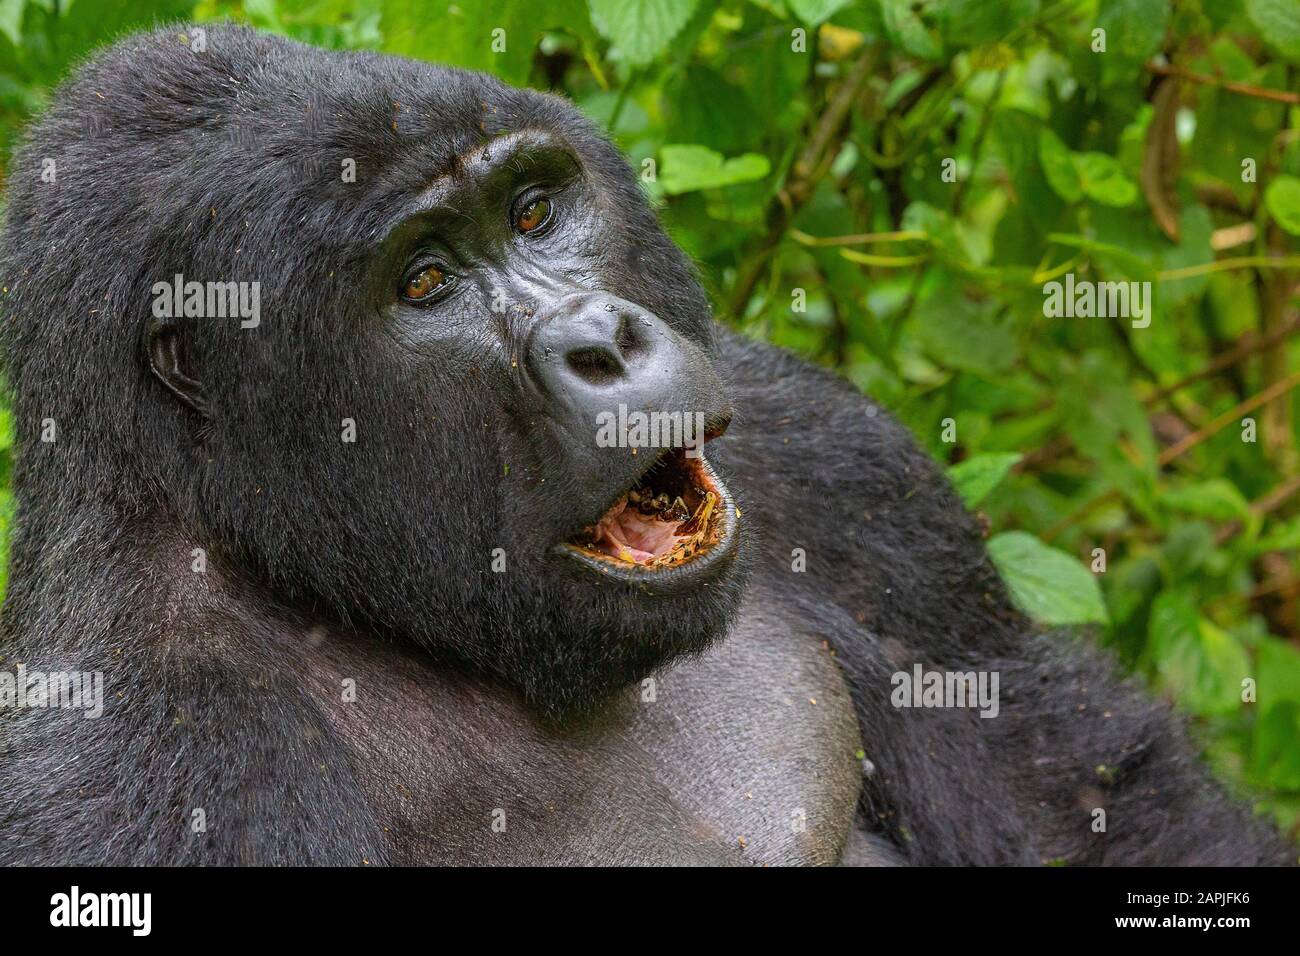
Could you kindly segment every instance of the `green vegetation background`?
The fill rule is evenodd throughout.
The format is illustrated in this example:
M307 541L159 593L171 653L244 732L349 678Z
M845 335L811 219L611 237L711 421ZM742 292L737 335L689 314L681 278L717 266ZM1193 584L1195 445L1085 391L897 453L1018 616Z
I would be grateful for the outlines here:
M1046 625L1089 624L1136 671L1190 716L1218 770L1295 833L1300 805L1300 477L1298 299L1300 256L1300 0L458 0L130 0L0 0L0 137L7 152L71 64L121 33L167 21L183 43L189 25L230 18L326 47L373 49L470 67L569 96L629 154L672 233L697 262L723 321L836 368L911 426L987 522L990 549L1020 603ZM1151 282L1156 302L1149 328L1107 318L1045 318L1044 284L1071 271L1078 279ZM0 466L7 484L13 436L7 414L0 422Z

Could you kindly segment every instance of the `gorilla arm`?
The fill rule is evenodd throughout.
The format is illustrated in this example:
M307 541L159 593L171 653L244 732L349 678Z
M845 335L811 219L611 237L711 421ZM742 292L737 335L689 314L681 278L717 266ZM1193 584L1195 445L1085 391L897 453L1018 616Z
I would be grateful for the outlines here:
M1039 634L1012 606L985 552L978 527L935 466L903 428L845 382L777 350L724 335L723 347L736 392L737 419L712 454L743 491L742 520L754 525L755 571L822 628L852 686L866 757L862 811L870 828L890 835L916 863L1005 863L1249 864L1282 862L1291 855L1270 830L1225 796L1198 759L1178 719L1118 675L1107 655L1073 637ZM927 671L999 673L999 716L984 720L974 709L893 707L891 675L918 665ZM794 548L806 552L806 572L791 571ZM1096 809L1106 810L1106 832L1093 832Z
M319 703L286 668L285 635L249 601L236 608L208 575L190 574L180 544L169 562L147 545L124 552L120 544L91 558L94 548L70 549L66 574L45 577L69 583L62 599L46 594L11 593L5 609L6 655L33 670L102 671L106 705L101 719L88 719L77 710L30 709L5 717L6 731L0 738L5 780L0 792L0 864L125 865L371 864L384 862L385 847L372 812L362 798L347 754L322 715ZM88 595L116 595L119 603L89 605ZM184 569L166 583L157 568L170 566ZM78 579L87 574L116 579L89 583ZM156 592L135 582L158 584ZM142 576L139 562L152 567Z

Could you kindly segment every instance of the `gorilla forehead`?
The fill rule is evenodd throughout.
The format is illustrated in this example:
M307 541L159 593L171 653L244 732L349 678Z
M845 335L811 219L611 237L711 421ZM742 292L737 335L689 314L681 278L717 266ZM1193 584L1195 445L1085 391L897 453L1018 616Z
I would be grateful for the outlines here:
M326 51L236 27L212 27L205 52L193 52L174 29L133 37L89 62L71 82L34 133L28 154L60 158L61 176L89 202L85 212L111 217L120 236L138 222L151 234L130 237L137 249L141 239L162 240L159 217L121 217L123 208L164 204L180 220L200 209L216 219L278 223L274 231L249 230L239 247L273 249L289 228L300 227L311 242L343 245L376 241L403 203L445 176L458 174L493 139L520 130L545 129L567 141L589 172L611 187L630 179L620 156L568 102L552 95L510 87L487 75L372 53ZM355 164L355 177L344 177L344 164ZM185 234L197 238L201 231L191 223ZM17 198L21 202L22 179L15 179Z
M161 135L195 136L212 145L220 140L208 134L232 130L250 133L245 145L258 161L292 160L306 140L323 148L351 146L380 169L404 165L414 151L425 169L447 170L473 144L498 133L530 125L556 126L577 117L563 99L506 85L488 75L368 52L327 51L237 27L211 28L204 52L193 52L173 30L142 34L109 49L82 70L63 104L76 105L84 116L88 105L112 128L103 132L141 136L142 146L153 147ZM89 104L74 89L79 86L100 102Z

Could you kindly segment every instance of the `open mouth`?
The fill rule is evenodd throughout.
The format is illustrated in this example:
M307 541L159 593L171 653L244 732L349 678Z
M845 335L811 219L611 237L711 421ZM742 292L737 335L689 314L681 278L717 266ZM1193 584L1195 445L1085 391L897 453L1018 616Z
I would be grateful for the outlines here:
M716 553L729 536L731 498L702 455L688 458L683 449L669 449L595 522L567 540L563 547L609 570L642 568L651 571L664 571L692 564Z

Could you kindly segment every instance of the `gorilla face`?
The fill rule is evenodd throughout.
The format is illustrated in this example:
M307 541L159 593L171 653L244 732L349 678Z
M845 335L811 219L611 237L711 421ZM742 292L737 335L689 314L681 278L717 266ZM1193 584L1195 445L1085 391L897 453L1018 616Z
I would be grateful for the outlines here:
M699 446L724 431L732 413L713 357L712 330L698 291L621 165L615 171L625 188L616 193L555 128L514 130L475 144L427 186L404 197L373 257L367 279L372 389L391 381L399 391L380 406L430 426L378 439L357 488L382 487L392 452L404 453L429 476L433 498L425 498L414 473L389 484L391 499L404 500L402 523L420 531L418 541L385 543L385 566L370 572L438 592L456 581L455 612L393 623L441 646L442 635L430 632L449 619L480 639L471 653L552 713L589 703L674 656L701 648L720 634L737 595L735 502ZM656 435L602 434L601 426L641 414L669 425ZM390 564L401 555L407 574Z
M675 656L700 650L721 634L740 599L742 539L731 494L697 447L725 430L731 412L714 353L708 305L682 254L664 235L625 162L568 103L474 74L370 54L331 53L237 29L211 29L206 52L194 53L169 31L137 37L87 65L41 123L14 169L57 158L58 190L42 190L38 177L12 177L5 255L13 354L50 356L55 367L9 369L22 428L58 410L68 436L56 451L33 442L17 482L70 486L69 496L149 515L189 549L205 547L220 575L252 585L292 611L418 642L450 662L483 671L520 689L536 708L553 715L589 705ZM208 315L158 318L151 289L172 279L255 284L261 309L256 325ZM637 430L637 416L655 413L661 427Z
M730 496L703 456L702 442L723 432L730 417L723 387L711 361L708 319L697 313L659 315L645 305L654 283L666 281L649 256L639 283L607 281L602 258L618 247L624 218L562 138L546 130L498 136L461 159L455 173L440 177L403 211L377 260L377 288L390 287L386 308L392 333L433 381L449 367L470 367L492 376L498 401L494 416L509 426L514 461L532 461L536 479L503 503L508 521L530 553L579 561L607 586L634 584L661 591L687 591L718 577L735 547ZM667 426L631 435L616 426L631 416Z

